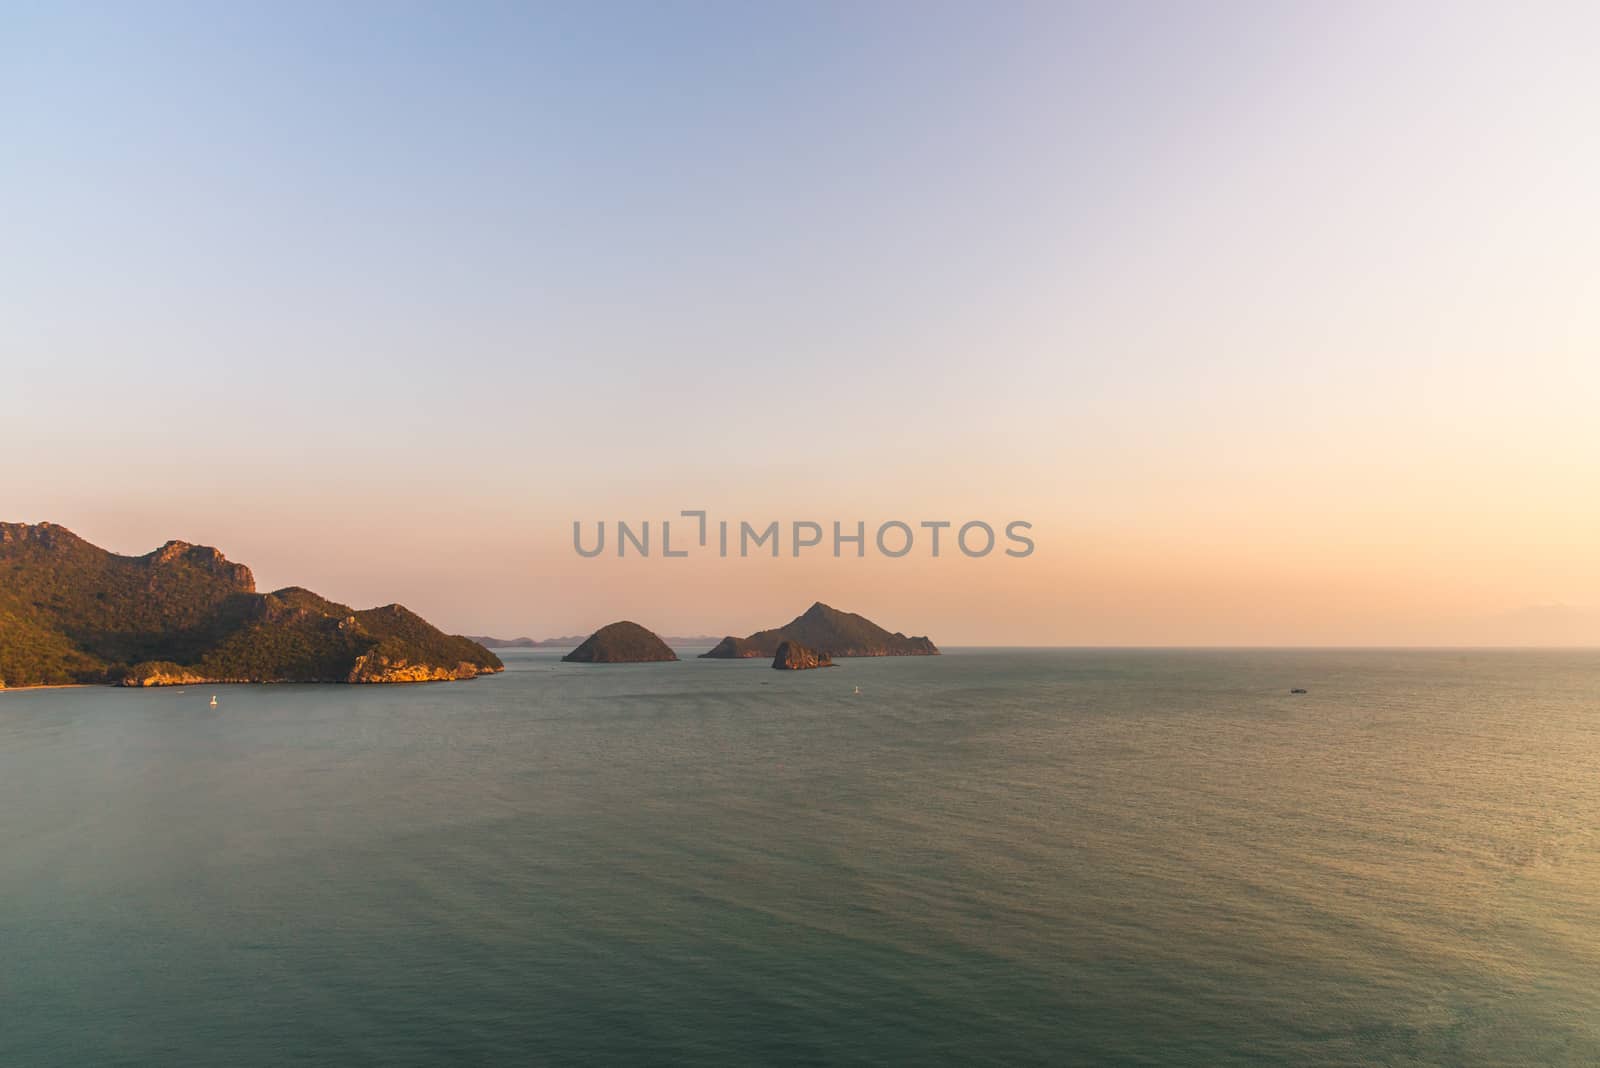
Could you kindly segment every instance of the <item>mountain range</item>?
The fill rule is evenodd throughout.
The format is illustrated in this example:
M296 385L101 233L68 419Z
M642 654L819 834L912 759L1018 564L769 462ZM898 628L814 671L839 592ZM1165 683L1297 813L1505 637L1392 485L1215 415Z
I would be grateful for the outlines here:
M143 556L123 556L100 549L57 524L0 523L0 688L75 683L115 683L138 686L236 682L398 682L458 680L503 670L502 661L485 646L570 648L567 661L617 662L677 659L669 646L708 643L708 636L661 638L634 623L616 622L587 637L500 640L447 635L398 603L359 611L296 586L258 594L252 573L214 548L173 540ZM931 640L888 631L863 617L818 602L786 625L742 637L725 636L703 658L773 658L785 642L793 643L797 663L809 659L939 654Z

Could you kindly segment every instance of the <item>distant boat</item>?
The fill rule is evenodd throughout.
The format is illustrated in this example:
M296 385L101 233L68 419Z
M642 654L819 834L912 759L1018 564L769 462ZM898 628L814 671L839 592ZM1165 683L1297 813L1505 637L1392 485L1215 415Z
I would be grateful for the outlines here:
M860 695L861 693L859 686L855 686L853 691L854 695Z
M1303 688L1294 688L1290 690L1290 694L1305 694L1309 691Z
M210 707L217 707L218 703L217 697L214 694L210 699L209 703Z

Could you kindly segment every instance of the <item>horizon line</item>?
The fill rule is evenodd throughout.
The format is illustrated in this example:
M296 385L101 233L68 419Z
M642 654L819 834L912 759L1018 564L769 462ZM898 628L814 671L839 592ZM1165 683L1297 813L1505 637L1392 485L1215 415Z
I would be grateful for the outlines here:
M1463 652L1486 651L1553 651L1600 652L1600 642L1588 644L1495 644L1481 645L1443 644L1324 644L1317 645L1197 644L1000 644L960 643L938 647L942 650L979 649L1005 650L1180 651L1454 651ZM849 659L889 659L893 656L880 657L853 657ZM540 642L558 639L529 639ZM504 646L510 650L518 647Z

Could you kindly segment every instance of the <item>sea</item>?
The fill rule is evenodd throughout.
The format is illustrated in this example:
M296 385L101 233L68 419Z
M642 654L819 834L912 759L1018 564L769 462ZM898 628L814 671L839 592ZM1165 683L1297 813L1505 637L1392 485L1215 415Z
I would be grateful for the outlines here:
M508 652L505 674L462 683L403 686L225 686L141 691L83 688L0 693L0 1065L1600 1065L1600 651L950 649L941 657L844 660L835 668L787 674L752 660L570 666L546 651Z

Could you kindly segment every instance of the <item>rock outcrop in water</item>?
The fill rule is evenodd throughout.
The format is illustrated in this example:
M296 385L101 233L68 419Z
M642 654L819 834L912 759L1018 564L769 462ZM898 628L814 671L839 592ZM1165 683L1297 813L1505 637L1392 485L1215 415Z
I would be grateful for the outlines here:
M633 663L675 661L679 658L656 634L634 622L620 621L608 625L595 632L574 650L561 658L565 662L594 663Z
M10 686L105 682L134 686L191 685L207 682L397 682L465 679L503 669L496 655L468 639L446 635L400 605L357 611L295 586L260 595L249 568L228 561L217 549L174 541L140 557L121 556L96 547L60 525L0 524L0 679Z
M919 655L938 655L939 649L926 637L909 637L897 632L890 632L859 615L838 610L817 601L804 613L785 626L755 633L745 638L726 637L711 650L701 655L705 658L763 658L775 656L779 645L786 641L794 641L831 657L863 657Z
M819 653L795 641L784 641L777 647L772 667L779 670L803 670L835 666L827 654Z

